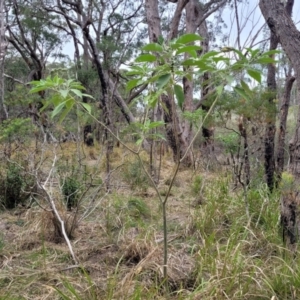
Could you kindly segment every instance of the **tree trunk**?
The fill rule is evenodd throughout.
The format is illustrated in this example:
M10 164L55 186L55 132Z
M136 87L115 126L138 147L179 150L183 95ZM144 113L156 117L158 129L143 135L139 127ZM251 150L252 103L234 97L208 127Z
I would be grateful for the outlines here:
M7 119L8 115L6 107L4 101L4 60L6 52L7 46L7 42L5 36L5 23L4 4L4 0L0 0L0 122Z
M267 84L268 89L269 93L268 102L268 109L266 119L266 125L264 141L265 149L265 171L267 184L270 191L272 191L274 186L274 172L275 168L274 151L274 145L276 129L276 105L273 100L276 98L277 87L276 80L276 66L272 63L268 65ZM279 40L277 36L274 32L270 32L270 45L269 50L273 50L277 49L278 44ZM272 57L274 58L274 54Z
M213 150L213 146L214 130L213 126L210 123L210 118L208 118L206 123L202 125L202 135L204 139L204 147L206 147L210 150ZM198 30L199 34L204 38L201 42L202 49L201 54L204 54L209 51L209 36L206 21L203 21ZM209 93L211 88L209 85L210 76L211 75L207 72L203 74L202 80L202 84L201 99L205 99ZM201 105L201 109L207 113L210 109L210 105L208 103L204 103L208 101L202 101L200 100L202 104ZM203 12L202 12L201 16L205 13Z
M281 180L281 175L283 171L284 167L284 159L285 147L286 125L287 121L288 111L290 104L290 96L292 87L295 80L295 76L288 75L286 79L283 98L280 113L280 121L278 138L277 155L277 175Z
M286 7L282 4L280 0L260 0L259 6L266 21L272 33L278 37L283 49L288 57L295 72L295 77L297 81L298 97L300 96L300 62L299 58L300 40L300 33L297 29L290 15L294 1L290 0L287 1ZM285 191L282 195L281 208L281 221L283 228L283 233L286 238L286 244L293 249L299 235L298 230L300 224L299 209L300 198L298 189L300 178L300 112L299 110L297 120L295 133L290 145L290 169L289 171L293 177L295 182L291 187L289 191Z
M271 192L274 187L275 158L275 145L276 123L276 104L273 99L276 99L277 90L276 77L276 66L272 63L268 65L267 84L268 89L270 94L267 100L269 108L267 113L266 120L266 126L264 142L265 146L265 171L267 184ZM279 38L275 32L271 30L270 37L270 45L269 50L276 50L278 46L279 42ZM292 9L291 1L286 4L285 10L290 17L293 10ZM274 58L274 54L270 57Z

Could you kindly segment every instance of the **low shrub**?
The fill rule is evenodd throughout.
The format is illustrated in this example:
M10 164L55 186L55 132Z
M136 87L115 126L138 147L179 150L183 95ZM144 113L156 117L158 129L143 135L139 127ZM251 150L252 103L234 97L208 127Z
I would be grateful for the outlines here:
M64 198L64 200L67 206L68 210L71 210L72 207L76 207L77 206L80 192L80 183L73 177L65 177L63 181L61 183L62 187L62 191Z
M0 181L0 194L1 192L0 201L2 206L7 209L12 209L25 200L22 192L22 188L25 183L24 178L25 174L23 174L21 168L16 165L11 163L8 167L6 174L2 174L3 176Z

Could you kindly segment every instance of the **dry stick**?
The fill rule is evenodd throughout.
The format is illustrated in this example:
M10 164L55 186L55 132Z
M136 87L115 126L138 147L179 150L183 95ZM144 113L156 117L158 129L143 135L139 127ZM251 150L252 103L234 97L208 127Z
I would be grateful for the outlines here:
M49 193L48 193L46 185L47 185L50 179L57 160L57 157L56 152L55 154L50 171L49 172L48 176L45 181L44 184L41 185L38 183L43 190L46 194L48 201L56 217L59 221L61 225L62 233L67 244L72 257L76 265L78 264L78 261L74 253L70 240L66 234L64 222L60 216L57 210L54 202L53 199Z

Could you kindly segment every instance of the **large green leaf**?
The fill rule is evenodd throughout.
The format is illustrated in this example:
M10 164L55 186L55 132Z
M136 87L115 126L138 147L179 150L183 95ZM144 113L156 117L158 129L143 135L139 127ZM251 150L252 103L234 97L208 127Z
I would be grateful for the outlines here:
M81 99L82 99L83 95L83 94L80 90L76 89L70 89L70 91L71 91L77 96Z
M157 127L161 126L165 124L163 121L157 121L155 122L150 122L148 126L147 126L149 130L152 129L156 128Z
M255 62L261 64L263 64L276 63L277 61L270 57L260 57L262 58L258 58Z
M138 56L135 60L137 62L152 62L156 61L156 56L151 54L142 54Z
M261 83L261 72L257 70L253 69L248 69L247 71L248 75L257 81L257 82Z
M79 103L87 110L90 115L91 113L91 106L89 104L82 102Z
M167 74L165 74L159 77L156 83L157 83L157 88L160 89L164 87L169 81L171 77L171 74L169 73Z
M183 110L184 96L184 94L182 86L181 86L177 84L175 85L174 86L174 90L175 94L178 104L181 109L182 110Z
M248 101L250 101L250 97L248 95L245 91L245 90L237 86L233 88L235 89L234 90L242 97Z
M67 98L68 94L69 94L69 90L64 89L60 89L59 92L64 99Z
M192 57L196 57L197 56L197 52L195 51L198 51L202 49L202 47L195 45L190 45L182 47L181 47L177 50L175 55L177 55L183 53L189 53Z
M138 81L139 83L140 79L133 79L129 81L128 81L126 85L126 91L129 91L138 86Z
M203 38L198 35L194 33L187 33L189 34L185 34L179 37L175 42L175 44L186 44L191 42L203 40Z
M58 114L59 114L64 107L65 107L66 101L61 102L58 106L54 107L56 108L52 111L51 117L53 118Z
M36 86L32 88L31 87L30 93L37 93L41 91L43 91L47 89L47 87L41 85L37 85L39 86Z
M194 66L195 64L195 59L191 58L189 58L185 60L182 62L183 67L184 66Z
M163 47L160 45L156 43L151 43L149 44L148 44L141 48L143 49L140 50L147 51L159 52L163 51Z
M250 96L252 96L253 93L246 82L242 80L241 81L241 85L244 91Z

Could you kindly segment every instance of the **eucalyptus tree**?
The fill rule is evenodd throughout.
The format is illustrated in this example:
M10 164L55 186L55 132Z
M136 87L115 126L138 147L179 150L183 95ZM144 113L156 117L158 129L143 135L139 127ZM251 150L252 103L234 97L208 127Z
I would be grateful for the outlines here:
M55 57L60 56L64 40L66 39L66 35L51 24L49 20L53 20L57 16L51 16L43 11L36 0L23 1L21 0L9 0L5 2L7 30L6 38L10 45L18 54L26 64L27 78L26 82L33 80L39 80L45 77L46 65L50 57ZM42 102L44 97L44 91L39 92L40 100L29 104L28 112L32 117L33 121L38 125L44 134L44 138L48 140L56 140L48 127L50 126L46 113L40 113L39 109L43 106Z
M11 45L19 54L23 59L27 66L28 72L28 81L33 80L39 80L44 77L47 60L52 56L60 56L63 44L66 35L53 26L51 23L56 17L45 13L40 7L36 1L30 1L10 0L6 2L6 11L7 33L6 38Z
M159 42L160 38L164 36L166 40L171 40L178 36L179 32L191 33L200 32L202 36L207 37L207 28L205 21L210 15L221 7L225 5L227 1L223 0L212 0L205 4L203 4L195 0L189 1L185 0L169 1L176 4L174 11L169 24L167 33L164 32L161 19L162 19L157 0L145 0L146 17L150 42ZM189 120L180 118L180 114L177 109L175 99L168 95L162 95L162 103L164 108L164 119L167 138L174 155L175 160L179 161L190 143L192 134L192 125ZM197 108L193 105L194 89L194 82L192 78L184 77L182 82L184 95L184 102L181 108L183 113L192 112ZM207 39L200 48L194 48L199 52L207 51ZM184 162L188 165L192 164L191 152ZM204 89L208 89L207 74L204 78ZM207 92L203 90L202 95L206 97Z
M5 36L5 21L4 4L4 0L0 0L0 122L8 118L8 115L6 107L4 101L4 60L6 53L7 46L7 42Z
M289 145L290 155L289 173L285 174L284 173L282 185L283 186L281 219L286 239L288 244L294 247L299 237L298 229L300 224L299 215L299 188L298 188L300 177L300 116L300 112L299 110L294 136ZM287 1L287 5L285 8L283 1L277 0L260 0L259 4L263 15L271 31L278 39L283 49L290 61L295 73L295 78L297 81L297 96L299 99L300 91L300 63L299 59L300 39L300 33L292 19L286 8L287 6L293 7L294 2L293 0Z
M278 97L277 93L276 72L276 67L273 63L269 63L267 71L267 87L269 92L269 96L267 100L269 104L270 108L268 113L266 117L266 129L264 142L265 146L265 171L267 184L271 192L274 188L275 162L275 144L276 122L276 101L273 100ZM283 165L282 160L284 152L284 139L283 132L281 129L281 137L279 145L278 143L279 161L279 170L282 171ZM270 34L270 41L269 50L273 50L277 49L279 42L279 37L275 31L271 29ZM287 15L291 16L294 1L288 1L284 4L285 10ZM293 81L288 81L286 88L290 89ZM281 124L282 130L285 126L285 124ZM271 56L274 58L274 55ZM277 175L281 176L280 174Z

